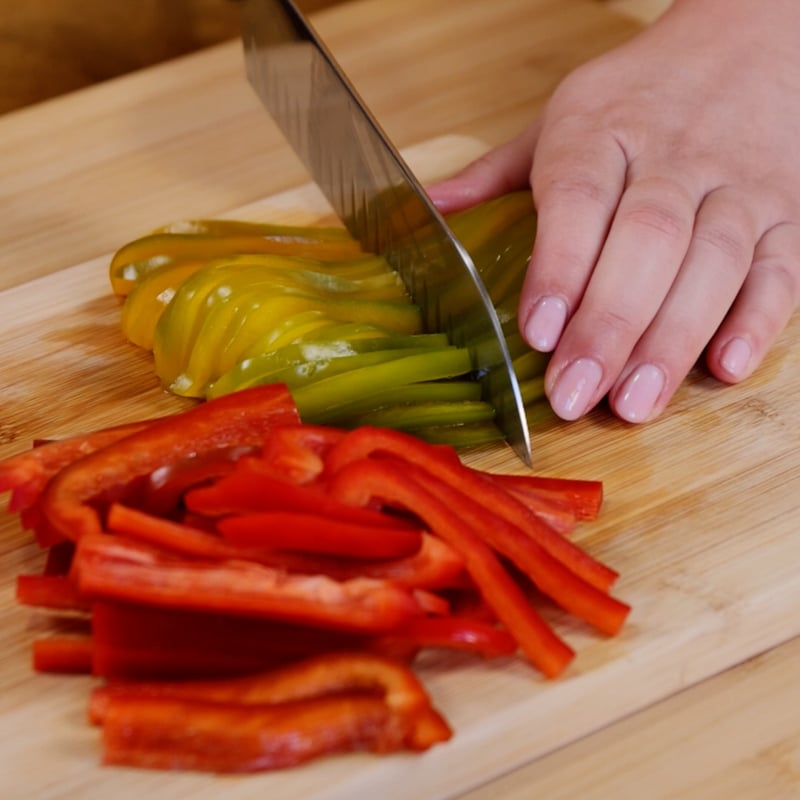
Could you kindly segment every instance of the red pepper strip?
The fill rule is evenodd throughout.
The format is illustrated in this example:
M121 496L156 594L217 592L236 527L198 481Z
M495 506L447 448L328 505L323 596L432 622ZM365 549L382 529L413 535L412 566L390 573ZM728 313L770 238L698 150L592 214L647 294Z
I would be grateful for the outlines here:
M510 559L536 586L540 591L566 610L587 622L601 632L612 635L618 632L630 611L630 607L589 583L551 555L521 529L497 514L499 507L476 502L477 492L468 495L442 482L437 491L439 498L450 507L459 509L459 513L471 521L479 535L495 550ZM426 480L424 471L419 478L421 482Z
M551 499L543 500L536 495L512 488L503 487L504 491L516 498L519 502L544 521L548 526L562 535L568 535L574 531L578 519L573 512L565 506L561 507Z
M408 588L435 590L462 586L469 580L464 571L464 559L449 545L439 538L423 532L421 547L417 553L406 558L366 560L319 556L286 552L265 551L258 554L249 553L248 558L295 573L311 575L316 574L326 575L340 581L358 577L384 579Z
M40 547L48 549L62 543L69 541L57 530L51 526L49 522L44 516L41 511L38 500L35 504L20 511L19 516L21 527L26 530L31 530L34 532L36 541Z
M312 513L277 511L266 511L224 518L218 522L217 528L227 541L240 547L281 549L327 555L337 555L355 558L398 558L408 556L418 551L421 545L420 531L382 526L371 526L335 519Z
M45 563L44 572L45 575L67 575L70 569L74 552L74 543L68 541L64 541L54 545L48 549Z
M103 727L104 763L162 769L198 770L218 773L263 771L291 767L327 754L360 750L388 753L410 746L416 749L425 749L413 740L418 722L397 717L380 698L355 694L342 694L271 706L233 706L167 699L118 698L110 706Z
M431 616L448 616L451 612L450 604L447 598L433 592L422 589L414 589L412 593L424 613Z
M329 574L340 579L354 575L356 571L365 577L383 578L410 588L439 589L462 585L465 575L463 558L448 543L437 537L427 533L422 533L422 545L416 553L406 558L368 562L351 566L342 563L333 566Z
M72 580L68 576L58 575L19 575L17 579L16 598L19 603L29 606L61 610L88 610L88 603L80 595Z
M55 636L48 638L35 640L33 644L33 667L37 672L80 674L90 674L92 665L92 641L90 637L63 636Z
M237 462L234 472L216 481L213 485L192 490L186 494L184 500L187 508L194 513L215 517L264 511L291 511L306 512L310 509L320 515L367 525L380 525L397 528L415 528L407 520L384 513L376 509L350 507L327 495L323 484L297 485L269 473L269 466L253 458L244 457Z
M243 455L254 451L252 447L218 449L194 455L175 463L168 464L154 470L148 477L136 502L137 507L152 514L167 515L179 508L184 494L189 490L212 482L233 471L237 459Z
M322 653L347 649L372 649L374 637L271 620L234 616L223 613L199 612L104 601L93 604L92 633L94 642L93 673L111 679L179 679L228 676L256 672Z
M331 492L344 502L361 505L376 499L411 510L420 517L434 534L440 536L463 556L466 569L494 612L528 657L547 677L554 677L561 673L574 656L573 652L536 613L519 587L501 563L495 553L483 540L475 527L482 521L469 518L460 502L447 502L444 493L449 487L426 471L412 464L363 459L351 463L338 471L331 480Z
M65 467L50 480L41 495L40 508L48 523L65 538L74 540L84 535L98 533L103 529L97 511L88 503L107 492L127 485L136 478L146 476L158 467L180 460L194 453L221 448L260 444L269 430L278 425L298 422L298 414L288 389L279 383L242 390L196 406L179 414L157 420L146 427L82 458Z
M93 691L89 710L90 720L103 726L107 763L123 763L141 766L236 771L277 768L296 764L315 756L344 749L367 748L377 752L390 752L405 747L421 751L453 735L447 723L433 708L422 685L408 667L375 654L329 653L271 672L224 680L110 684Z
M100 430L89 434L61 440L53 440L25 452L0 461L0 492L9 491L13 492L9 507L9 511L20 511L34 504L49 479L62 469L77 460L95 451L148 426L151 422L137 422Z
M395 646L399 646L399 653L407 653L410 645L418 649L427 648L441 648L463 650L488 658L512 655L517 649L517 643L509 633L493 624L470 618L452 616L420 618L409 622L396 632L379 637L373 646L379 648L380 652L390 654Z
M390 582L367 578L359 578L338 582L326 576L292 575L270 567L244 561L212 562L189 561L163 555L155 550L119 536L85 534L78 544L72 569L79 591L90 599L110 599L176 608L210 611L282 620L352 631L386 632L422 612L409 591Z
M463 588L451 588L444 591L445 596L449 599L452 614L460 619L464 618L481 622L490 622L494 624L496 620L495 616L480 593L476 591L474 587L467 587Z
M267 550L251 548L242 548L225 541L218 535L132 508L120 503L112 503L108 510L106 524L108 531L128 536L140 542L144 542L176 555L221 561L244 559L269 566L282 567L284 562L280 555Z
M417 676L405 665L378 654L341 651L314 656L284 667L252 675L212 680L112 683L94 690L90 706L90 719L102 724L110 703L117 697L166 698L203 701L209 703L263 706L307 699L333 693L353 691L380 693L388 706L398 713L410 716L431 704L428 696Z
M344 430L331 427L308 424L286 426L271 432L264 444L261 455L275 473L294 483L303 484L312 481L323 471L324 465L323 459L331 447L347 434Z
M597 518L603 501L603 485L601 481L581 480L530 475L492 474L491 479L521 498L526 498L529 503L548 502L561 504L572 512L576 519L589 521Z
M444 542L426 533L421 533L421 544L414 554L403 558L370 560L336 558L262 549L238 547L223 540L218 535L164 519L115 503L108 509L107 526L110 531L120 533L178 555L215 560L243 559L290 572L311 575L326 575L338 581L364 577L386 580L408 588L437 589L459 585L463 570L463 561L457 553Z
M491 514L483 513L484 519L491 519L485 532L492 535L492 546L512 559L532 578L528 568L536 568L537 574L549 573L557 560L562 566L556 574L568 580L565 572L570 571L603 592L607 592L618 576L616 572L598 561L547 525L511 495L495 484L488 477L449 458L443 458L425 442L402 432L388 429L363 427L353 431L330 451L325 467L334 474L343 464L375 454L387 453L412 463L422 464L427 472L469 499L473 506L491 510ZM617 608L614 618L621 625L622 608ZM592 596L592 603L597 599L606 610L611 611L609 604ZM538 587L547 594L545 586L536 580ZM544 558L538 568L531 562ZM608 632L607 619L600 628ZM580 589L577 582L569 582L576 589ZM529 540L530 544L522 544L522 538ZM515 559L524 557L524 565ZM600 614L599 621L603 621L605 614Z
M484 472L480 472L486 477L499 486L506 492L514 497L527 508L545 522L552 529L562 535L567 535L574 530L578 518L567 502L548 495L542 496L534 491L529 491L505 485L501 482L496 480L496 475Z

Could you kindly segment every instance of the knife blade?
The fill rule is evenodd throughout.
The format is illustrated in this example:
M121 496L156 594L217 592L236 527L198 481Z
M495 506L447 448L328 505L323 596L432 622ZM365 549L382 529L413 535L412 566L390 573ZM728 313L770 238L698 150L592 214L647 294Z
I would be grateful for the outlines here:
M476 376L480 380L484 396L494 406L497 424L513 449L526 464L531 465L530 435L523 400L503 330L490 296L470 256L451 231L396 148L388 138L326 46L292 0L242 0L242 34L247 75L255 91L345 226L366 249L382 254L401 277L413 301L420 307L426 329L447 333L453 344L469 348Z

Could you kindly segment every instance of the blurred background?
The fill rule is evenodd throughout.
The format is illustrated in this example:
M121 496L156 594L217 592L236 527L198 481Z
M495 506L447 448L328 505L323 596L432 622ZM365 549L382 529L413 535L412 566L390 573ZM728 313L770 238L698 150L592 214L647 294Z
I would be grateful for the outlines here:
M0 0L0 113L7 112L239 36L238 10L234 0ZM298 6L308 13L334 4L342 0L298 0Z
M0 114L10 111L239 36L238 12L235 0L0 0ZM671 0L598 0L616 11L650 21L668 5ZM345 0L296 0L304 12L313 12Z

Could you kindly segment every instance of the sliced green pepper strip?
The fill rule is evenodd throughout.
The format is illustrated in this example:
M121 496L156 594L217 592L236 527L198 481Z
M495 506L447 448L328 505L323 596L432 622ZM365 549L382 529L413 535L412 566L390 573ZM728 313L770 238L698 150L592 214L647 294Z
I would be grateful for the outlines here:
M220 285L217 291L208 296L200 312L205 317L196 334L186 373L199 375L197 383L208 382L207 374L216 377L229 369L249 352L255 342L263 340L263 331L255 331L256 338L243 349L236 346L237 336L242 330L251 314L258 314L260 308L266 304L275 309L276 314L268 331L273 330L276 322L279 326L286 317L279 309L284 300L289 303L291 297L317 298L322 308L328 304L352 301L360 304L370 302L384 303L401 302L404 307L409 305L403 288L396 283L381 290L359 289L357 283L340 281L330 276L300 271L292 273L275 270L263 275L258 271L247 270L233 275L229 285ZM357 318L360 314L353 310L353 316ZM395 274L392 281L400 281ZM362 315L365 306L360 306Z
M171 387L175 393L201 396L205 384L228 371L248 352L252 352L254 343L270 333L288 317L305 311L322 310L327 316L343 321L364 322L387 327L398 333L411 334L421 331L419 308L407 302L398 303L341 298L326 298L298 293L275 293L268 290L240 293L228 304L224 297L232 295L231 286L223 282L207 281L202 273L197 273L185 282L162 315L156 328L153 345L157 373L163 384ZM205 313L209 306L214 306L213 295L221 296L218 313ZM175 382L184 372L191 376L190 381ZM189 367L194 352L195 366Z
M457 424L466 425L478 422L484 422L494 419L495 411L489 403L479 400L468 401L399 403L378 408L356 415L342 417L338 422L345 427L352 428L367 425L375 427L390 427L398 430L409 431L427 427L442 426Z
M444 380L442 381L428 381L390 388L383 391L378 391L366 397L356 397L332 410L328 413L322 412L317 415L317 424L329 424L334 420L343 420L388 406L417 403L458 403L481 400L481 387L477 382L470 380Z
M543 376L550 357L550 354L532 350L528 350L526 353L513 359L513 364L517 377L521 381Z
M311 343L283 348L281 352L263 355L239 363L231 370L209 385L206 394L208 398L216 397L251 386L277 382L284 383L291 388L298 388L327 377L417 354L437 354L456 349L448 345L441 347L424 346L425 335L420 335L423 346L394 346L389 342L401 343L401 337L379 337L373 340L344 341L333 343Z
M322 332L339 324L336 320L329 318L320 310L315 309L290 316L281 321L266 335L255 342L248 352L243 353L245 359L266 352L278 349L287 345L296 343L309 336L319 336Z
M298 388L289 386L303 421L312 422L316 420L316 415L346 403L354 396L365 396L385 391L390 387L467 375L471 369L470 352L461 348L449 348L410 355L328 377Z
M538 376L525 380L521 380L519 384L522 401L526 407L530 404L541 400L545 397L544 376Z
M465 424L439 425L409 429L405 432L431 444L445 444L458 448L476 447L501 441L505 438L502 432L493 421Z
M153 230L151 234L201 234L217 236L272 236L301 241L307 240L338 243L345 242L353 243L353 238L345 228L338 226L327 226L323 225L303 226L219 218L178 220Z
M518 191L504 194L490 200L460 211L447 214L448 225L462 244L471 254L484 247L487 240L502 239L511 224L521 218L530 218L533 208L531 193L527 191Z
M422 326L419 308L406 302L398 303L331 298L325 299L300 295L290 295L265 302L253 308L241 319L240 324L231 339L224 346L221 365L231 368L276 321L289 313L321 307L325 313L342 321L361 322L385 327L397 334L411 335L421 332Z
M238 233L230 235L210 234L154 233L126 244L115 253L109 267L109 272L112 288L116 294L126 294L144 274L165 264L178 260L207 260L239 254L269 254L282 255L298 258L313 258L323 260L340 260L365 257L358 243L351 238L343 238L339 240L314 238L313 229L307 229L307 236L275 234L271 235Z
M121 325L124 335L133 343L148 350L152 350L156 328L161 315L172 300L182 284L204 266L202 262L187 261L176 263L151 271L135 284L125 299L121 314Z

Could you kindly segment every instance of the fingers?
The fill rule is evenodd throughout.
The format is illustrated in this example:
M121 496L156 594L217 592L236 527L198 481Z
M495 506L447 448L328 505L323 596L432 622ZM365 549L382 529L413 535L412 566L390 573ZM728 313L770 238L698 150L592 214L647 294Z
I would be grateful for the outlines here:
M447 214L509 192L529 188L532 160L538 134L537 122L513 140L496 148L470 164L454 176L432 186L428 190L429 197L441 213Z
M703 202L698 212L691 244L677 276L647 329L629 353L624 356L621 370L609 394L610 405L618 416L630 422L643 422L653 418L663 411L678 386L695 363L731 307L745 282L752 262L757 234L754 221L745 210L746 205L738 194L723 189L711 193Z
M530 346L542 352L553 351L569 318L578 306L602 248L626 181L627 158L612 137L588 138L579 135L572 141L563 138L541 142L532 181L538 217L537 235L531 260L522 289L519 306L519 320L521 333Z
M709 369L720 381L735 383L749 376L760 363L800 303L800 225L782 224L770 230L763 236L756 248L751 269L733 306L709 345L706 358Z
M696 211L696 200L677 184L665 178L650 178L634 182L623 195L599 258L576 310L565 329L552 358L546 376L546 388L553 410L564 419L577 419L594 406L608 391L624 367L637 342L657 315L677 275L690 243Z

